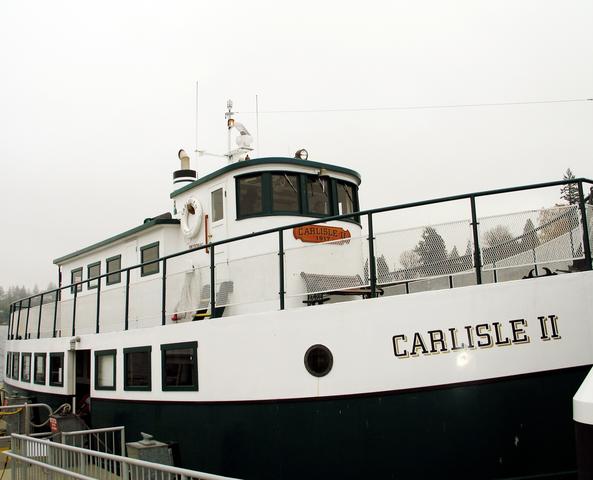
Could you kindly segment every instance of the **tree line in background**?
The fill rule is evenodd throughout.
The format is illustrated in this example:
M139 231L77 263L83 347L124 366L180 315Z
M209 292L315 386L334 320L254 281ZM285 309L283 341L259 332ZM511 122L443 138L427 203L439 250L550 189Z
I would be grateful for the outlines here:
M526 219L521 235L513 234L509 226L501 224L495 226L483 233L481 243L483 257L482 262L486 264L531 250L571 231L579 226L580 221L577 211L573 209L563 211L552 208L540 210L538 215L536 228L531 218ZM447 273L459 272L471 269L473 264L473 250L471 240L467 242L464 254L460 255L456 245L449 252L443 237L432 227L424 227L418 244L412 249L402 252L399 258L399 262L402 268L417 277L438 274L439 269ZM553 207L564 207L578 204L579 198L578 187L576 183L561 186L560 199L564 202L558 203ZM563 180L571 180L576 178L569 167L563 176ZM587 204L593 204L593 186L590 191L585 193ZM574 251L573 256L582 256L582 251ZM382 264L387 263L383 257Z
M11 286L6 289L0 285L0 324L4 324L8 323L10 309L10 305L15 302L24 298L41 293L41 292L36 284L31 291L23 286ZM49 293L44 295L43 304L55 302L55 293ZM35 306L39 305L40 297L37 297L31 301L31 306ZM50 283L44 291L52 290L56 288L55 284ZM23 304L23 308L28 305Z

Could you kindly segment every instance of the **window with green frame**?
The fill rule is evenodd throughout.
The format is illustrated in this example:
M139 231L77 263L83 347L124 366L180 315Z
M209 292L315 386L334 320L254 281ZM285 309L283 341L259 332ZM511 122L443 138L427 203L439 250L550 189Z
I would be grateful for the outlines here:
M82 267L80 267L75 269L71 270L71 284L78 283L76 282L81 282L83 277L83 271ZM83 291L82 290L82 284L79 284L79 285L71 287L71 293L75 293L75 288L77 292Z
M237 219L271 215L294 215L314 217L323 217L341 214L353 213L359 211L357 186L353 183L325 176L311 175L303 173L293 172L272 171L253 174L249 174L236 177L236 185ZM345 220L359 223L359 216Z
M23 353L21 357L21 381L26 382L31 382L31 353Z
M5 376L8 378L12 377L11 376L11 366L12 352L7 352L6 355L6 367Z
M124 390L128 390L151 391L151 358L152 346L141 346L141 347L124 348Z
M112 350L95 351L95 390L115 390L116 386L116 349L111 349Z
M106 273L109 274L106 278L106 285L111 285L116 284L121 282L121 272L115 273L110 272L116 272L121 270L121 255L117 255L106 259Z
M162 390L167 391L198 390L197 361L197 342L186 342L184 343L178 343L161 345L162 365Z
M87 266L87 277L90 281L87 284L87 289L94 289L98 288L98 284L100 281L100 279L91 280L93 278L97 277L101 275L101 262L95 262Z
M19 379L19 370L20 356L19 352L13 352L12 357L12 379L17 380Z
M63 386L64 380L64 352L51 352L49 359L49 385L54 386Z
M159 242L154 242L154 243L141 247L141 263L143 264L147 262L155 261L154 263L150 263L141 267L141 276L145 276L159 273L159 262L157 261L159 257Z
M46 381L46 353L35 353L34 358L34 365L33 369L34 373L33 375L34 383L44 385Z

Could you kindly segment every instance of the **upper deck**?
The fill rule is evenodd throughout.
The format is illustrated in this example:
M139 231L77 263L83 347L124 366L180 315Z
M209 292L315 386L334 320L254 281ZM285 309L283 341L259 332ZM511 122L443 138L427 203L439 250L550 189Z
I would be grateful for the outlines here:
M22 340L107 332L179 323L213 317L308 307L319 304L411 293L419 291L491 283L549 274L561 274L591 269L591 243L593 207L583 188L591 180L577 179L579 203L484 217L479 215L475 199L519 191L533 190L566 184L562 181L467 194L375 209L320 217L202 243L161 255L140 245L141 262L96 274L89 269L87 278L80 277L58 289L21 300L11 306L9 340ZM457 221L400 230L378 231L373 225L377 218L406 210L454 201L466 201L468 217ZM196 184L174 191L175 197L192 192ZM176 232L177 222L172 220L159 226ZM243 222L236 210L228 215L235 223ZM271 170L256 170L266 162L248 167L268 176ZM241 175L231 177L239 190ZM62 261L78 261L80 253ZM271 216L285 222L285 217Z

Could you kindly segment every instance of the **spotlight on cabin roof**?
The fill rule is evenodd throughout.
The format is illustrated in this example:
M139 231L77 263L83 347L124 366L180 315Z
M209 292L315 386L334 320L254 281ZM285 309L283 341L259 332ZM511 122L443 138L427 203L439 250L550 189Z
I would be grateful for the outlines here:
M295 154L295 156L293 156L297 159L306 160L308 159L308 153L306 149L299 149Z

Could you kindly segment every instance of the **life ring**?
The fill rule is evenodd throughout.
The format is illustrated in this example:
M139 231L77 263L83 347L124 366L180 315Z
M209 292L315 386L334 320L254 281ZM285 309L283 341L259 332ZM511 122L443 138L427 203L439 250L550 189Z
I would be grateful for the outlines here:
M203 210L199 201L192 197L190 197L186 202L182 210L180 223L183 234L189 238L195 237L200 230L202 223ZM195 222L191 227L189 220L190 216L195 216Z

